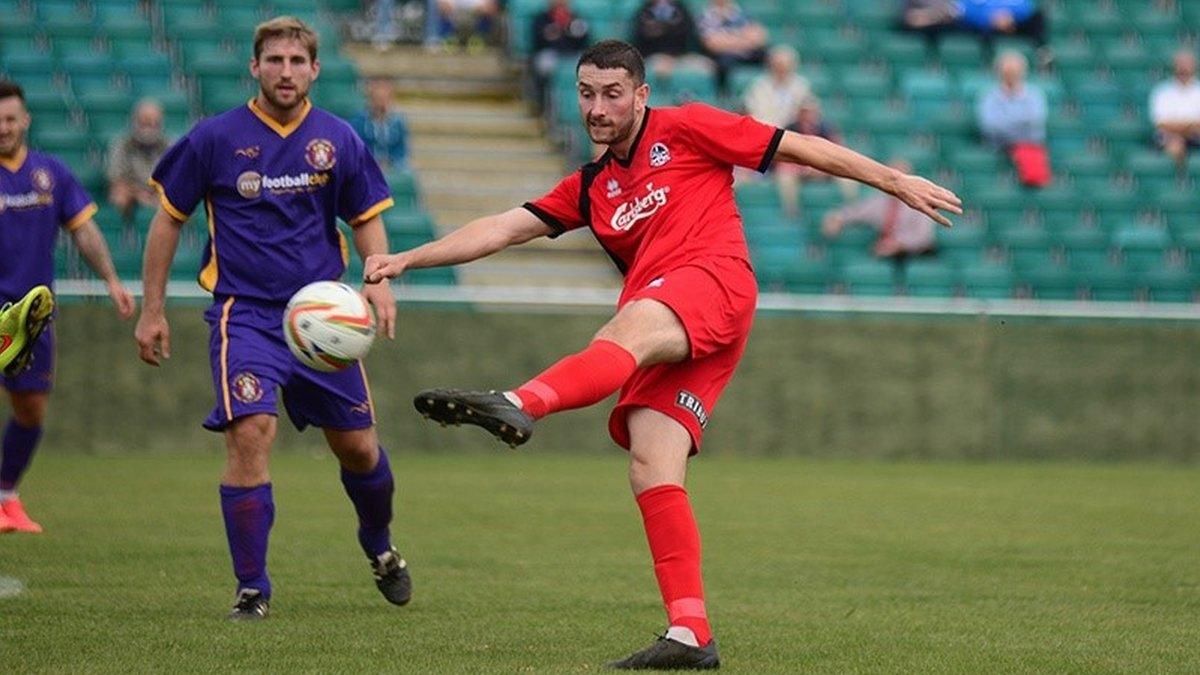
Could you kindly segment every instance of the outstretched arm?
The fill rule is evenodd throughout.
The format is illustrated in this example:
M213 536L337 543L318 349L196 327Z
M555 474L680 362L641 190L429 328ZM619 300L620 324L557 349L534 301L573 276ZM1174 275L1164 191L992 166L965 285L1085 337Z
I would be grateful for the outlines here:
M362 224L353 228L353 237L357 252L364 261L375 255L387 255L387 237L381 216L376 216ZM389 284L367 286L364 290L364 295L374 308L380 331L390 339L394 339L396 310L394 297Z
M177 248L181 223L160 207L151 222L145 248L143 267L143 297L142 312L135 330L135 338L139 346L140 357L148 364L159 366L159 357L170 358L169 329L165 314L165 292L169 269Z
M491 255L511 246L522 244L538 237L553 234L554 230L527 209L520 207L501 213L477 219L446 236L413 249L390 255L372 255L365 260L364 280L368 283L377 283L385 279L395 278L408 269L448 266L470 262Z
M807 165L827 173L852 179L870 185L895 196L914 209L919 211L945 226L951 226L951 221L939 211L962 214L962 202L953 192L918 176L906 174L877 162L848 148L830 142L820 137L786 131L780 143L775 158L781 161Z
M120 281L115 270L108 247L101 232L95 222L90 219L70 232L72 239L89 266L105 283L110 297L120 317L125 320L133 316L135 304L132 296Z

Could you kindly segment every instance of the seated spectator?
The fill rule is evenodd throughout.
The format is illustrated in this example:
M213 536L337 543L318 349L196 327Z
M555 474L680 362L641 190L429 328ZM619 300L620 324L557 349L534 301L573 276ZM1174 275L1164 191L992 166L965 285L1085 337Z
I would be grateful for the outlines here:
M1000 83L981 97L977 106L978 122L984 141L1009 155L1012 159L1023 184L1040 187L1048 184L1051 179L1047 153L1045 146L1046 134L1047 104L1045 96L1039 89L1026 83L1027 62L1020 52L1010 51L1001 54L996 61L996 69Z
M394 109L394 85L390 78L377 77L369 80L366 87L366 108L352 117L349 122L385 171L389 169L407 169L408 133L403 116Z
M138 205L156 209L159 202L155 189L148 184L153 169L170 144L163 130L163 110L158 102L147 98L135 104L131 116L130 131L113 139L108 150L107 171L109 186L108 200L126 220L131 220Z
M772 173L777 185L783 210L791 218L798 217L800 210L800 188L802 183L808 181L833 181L834 177L811 167L802 165L781 163L774 166ZM814 96L801 101L791 123L785 126L787 130L807 135L817 136L836 144L843 145L843 138L838 129L824 119L819 101ZM844 199L852 199L857 191L857 183L848 179L836 178Z
M990 36L995 34L1028 36L1033 39L1040 48L1046 45L1046 24L1043 11L1038 8L1035 0L958 0L959 23L964 27Z
M908 258L933 254L936 250L935 222L924 214L911 208L895 197L881 192L828 212L822 221L822 232L828 239L836 238L845 226L853 224L864 224L875 228L879 233L873 248L874 255L903 264ZM911 165L905 160L895 159L888 164L893 168L906 174L912 171Z
M761 24L750 19L734 0L711 0L701 16L698 27L702 46L717 64L718 88L725 90L729 71L735 66L741 64L758 65L763 63L766 54L767 32Z
M696 26L686 5L680 0L645 0L634 17L632 42L645 58L647 70L660 78L667 78L676 67L714 72L715 66L712 60L700 53L700 44Z
M798 56L795 49L786 45L779 45L771 49L767 59L768 70L754 81L744 94L744 104L747 114L766 124L783 128L795 122L796 113L801 103L812 96L809 82L797 72Z
M1200 147L1200 82L1196 77L1197 64L1195 55L1190 50L1179 50L1173 58L1173 78L1160 83L1154 89L1150 98L1150 116L1157 130L1159 145L1182 168L1186 161L1188 149Z
M959 16L956 0L906 0L900 19L902 27L912 30L920 31L932 35L940 31L957 25Z
M431 5L436 5L436 10L430 14L433 19L431 23L437 40L429 43L451 44L456 42L471 51L480 49L486 44L494 41L496 34L495 30L501 7L498 0L429 0Z
M546 90L559 62L563 60L574 61L580 52L587 46L589 39L589 25L572 11L569 0L549 0L547 9L535 16L532 23L532 32L533 40L531 61L533 78L537 92L539 104L544 108L546 104Z

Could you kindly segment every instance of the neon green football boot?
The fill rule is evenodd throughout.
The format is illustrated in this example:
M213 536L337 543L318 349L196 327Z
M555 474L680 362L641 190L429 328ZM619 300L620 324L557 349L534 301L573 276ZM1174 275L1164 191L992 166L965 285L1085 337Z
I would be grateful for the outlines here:
M15 303L9 303L0 308L0 368L6 376L14 376L24 371L30 365L34 344L48 325L54 308L54 297L48 286L40 285L30 290L21 300Z

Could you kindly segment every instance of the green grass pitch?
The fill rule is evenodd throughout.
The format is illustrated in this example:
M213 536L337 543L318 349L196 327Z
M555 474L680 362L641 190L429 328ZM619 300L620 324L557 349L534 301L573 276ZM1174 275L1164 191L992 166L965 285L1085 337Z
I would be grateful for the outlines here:
M5 672L588 672L649 642L664 621L635 505L628 495L621 452L589 457L550 455L534 449L453 457L393 452L399 483L395 534L414 571L415 599L407 608L390 607L378 596L354 539L352 514L331 458L292 450L272 459L278 511L270 561L276 592L269 622L234 626L222 620L233 593L217 498L218 455L57 455L48 447L36 462L22 493L47 534L0 536L0 575L22 580L26 592L0 600L0 668ZM693 466L689 486L704 538L709 608L727 668L736 672L897 673L960 672L1198 672L1200 664L1200 468L1150 465L837 463L810 460L701 458Z

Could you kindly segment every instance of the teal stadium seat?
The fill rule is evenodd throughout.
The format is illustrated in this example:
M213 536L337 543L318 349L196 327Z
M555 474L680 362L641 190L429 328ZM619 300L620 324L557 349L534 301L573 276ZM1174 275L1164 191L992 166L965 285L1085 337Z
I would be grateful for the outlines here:
M896 289L895 266L890 262L869 258L849 263L842 268L839 277L846 291L852 295L865 296L888 296L893 295Z
M957 294L960 284L960 276L957 268L948 261L940 260L917 260L908 264L905 270L905 286L909 295L916 297L949 297Z
M1004 264L986 263L971 265L962 269L961 276L965 295L972 298L991 299L1002 299L1012 297L1015 282L1015 278L1011 270Z

